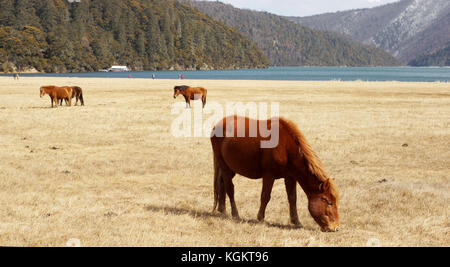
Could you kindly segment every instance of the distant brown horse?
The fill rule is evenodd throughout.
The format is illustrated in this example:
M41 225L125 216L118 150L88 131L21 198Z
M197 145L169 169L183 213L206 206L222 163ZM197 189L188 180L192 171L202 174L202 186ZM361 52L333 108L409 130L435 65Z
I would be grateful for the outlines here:
M190 107L190 100L194 100L201 99L203 104L202 107L204 108L206 101L207 90L205 88L199 87L191 87L183 85L184 86L175 86L174 89L174 98L176 98L180 93L184 96L186 103L186 107Z
M80 87L76 86L71 86L72 90L72 100L75 96L76 97L76 101L75 105L76 107L79 99L81 104L83 106L84 106L84 102L82 89ZM60 99L60 105L62 105L62 101L63 99ZM66 99L65 98L66 104L68 100Z
M234 116L230 116L223 119L214 127L211 138L212 147L214 155L214 211L218 205L218 212L225 213L226 207L225 202L227 193L230 200L233 217L240 218L234 199L234 186L232 180L236 173L252 179L262 178L263 182L260 208L257 217L259 221L263 221L265 217L265 210L271 196L272 187L275 179L284 178L290 209L290 222L296 225L300 224L298 217L296 205L297 196L296 191L296 183L298 182L306 194L309 202L308 208L311 215L323 231L337 231L340 225L337 205L339 197L333 179L328 178L319 159L295 124L283 118L274 118L264 121ZM260 131L254 131L251 136L251 125L260 129L261 125L265 125L266 129L270 129L272 135L278 134L278 143L272 148L261 148L261 142L270 138L262 137ZM238 126L238 120L244 122Z
M67 102L66 102L68 106L71 106L72 92L72 88L67 86L58 87L53 85L48 85L50 86L41 86L40 89L40 95L41 99L46 93L50 96L52 108L54 103L57 108L58 104L58 100L67 99Z

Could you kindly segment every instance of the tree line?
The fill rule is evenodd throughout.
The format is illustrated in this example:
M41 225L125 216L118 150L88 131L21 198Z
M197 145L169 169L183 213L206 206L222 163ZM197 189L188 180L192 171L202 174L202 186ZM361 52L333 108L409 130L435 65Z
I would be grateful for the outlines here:
M114 64L126 65L135 70L192 69L225 69L267 67L269 62L258 47L236 30L207 16L187 5L174 0L84 0L78 1L56 0L0 0L0 71L25 70L31 68L44 72L88 72L107 68Z

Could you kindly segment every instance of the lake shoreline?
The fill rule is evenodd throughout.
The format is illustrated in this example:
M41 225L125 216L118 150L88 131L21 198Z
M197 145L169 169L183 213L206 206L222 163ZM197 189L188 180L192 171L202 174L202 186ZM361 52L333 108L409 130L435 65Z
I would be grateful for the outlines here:
M20 73L20 77L60 77L101 78L124 78L165 79L180 79L182 74L184 79L203 80L248 80L281 81L285 80L290 81L387 81L434 82L438 81L442 82L446 82L450 81L450 68L444 67L337 67L272 67L265 69L216 70L193 71L187 70L155 71L108 72L65 73ZM13 74L0 74L0 77L11 77Z

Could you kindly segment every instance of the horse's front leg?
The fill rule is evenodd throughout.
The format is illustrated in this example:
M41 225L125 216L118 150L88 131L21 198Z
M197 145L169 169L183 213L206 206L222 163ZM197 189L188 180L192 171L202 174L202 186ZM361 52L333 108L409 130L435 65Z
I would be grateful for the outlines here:
M289 201L290 219L292 224L300 226L301 225L299 221L298 216L296 204L297 199L296 186L296 180L291 178L285 178L285 184L288 200Z
M263 184L261 196L261 203L257 218L259 222L260 221L264 221L265 216L265 212L268 202L270 201L272 188L275 180L273 176L263 176Z
M191 108L190 103L190 98L187 98L186 102L187 106L187 108Z
M190 97L190 96L183 95L185 99L186 107L186 108L190 108L190 99L189 101Z

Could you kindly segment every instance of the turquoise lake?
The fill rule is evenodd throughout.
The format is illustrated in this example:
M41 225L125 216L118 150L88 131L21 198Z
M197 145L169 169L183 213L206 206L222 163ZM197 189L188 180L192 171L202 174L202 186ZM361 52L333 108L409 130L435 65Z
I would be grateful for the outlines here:
M332 80L353 81L357 80L366 81L400 81L423 82L432 82L437 81L446 82L450 81L450 67L271 67L266 69L217 70L209 71L142 71L117 73L107 72L75 73L70 73L58 74L54 73L40 74L22 74L21 77L72 77L115 78L127 78L130 74L132 78L145 78L152 79L153 73L157 79L178 79L182 74L185 79L203 79L226 80L263 80L324 81ZM0 76L8 76L13 74L3 74Z

